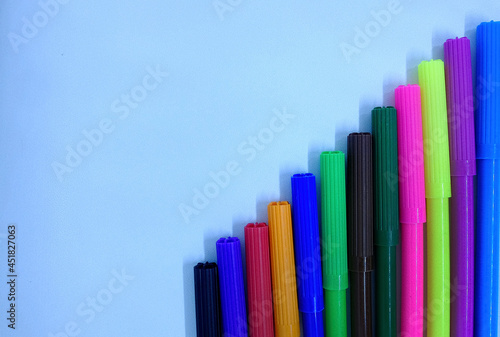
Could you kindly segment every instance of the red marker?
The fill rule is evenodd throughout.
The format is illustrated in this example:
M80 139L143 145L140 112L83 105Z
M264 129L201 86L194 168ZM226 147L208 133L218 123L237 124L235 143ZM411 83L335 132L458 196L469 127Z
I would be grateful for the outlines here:
M264 223L250 223L244 228L245 238L246 264L247 274L248 302L248 315L250 336L255 337L274 337L273 314L273 304L272 297L269 240L269 233L268 226Z

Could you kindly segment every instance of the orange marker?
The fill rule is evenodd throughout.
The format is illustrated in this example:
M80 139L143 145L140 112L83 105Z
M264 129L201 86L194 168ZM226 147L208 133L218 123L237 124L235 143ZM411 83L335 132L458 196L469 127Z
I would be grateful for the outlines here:
M300 331L295 267L293 237L292 234L291 209L290 204L284 200L279 202L271 202L268 206L268 216L272 281L274 312L275 337L300 337Z

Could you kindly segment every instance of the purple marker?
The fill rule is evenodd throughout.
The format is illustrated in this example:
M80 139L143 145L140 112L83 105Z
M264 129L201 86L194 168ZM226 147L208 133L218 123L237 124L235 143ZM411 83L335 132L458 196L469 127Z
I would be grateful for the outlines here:
M237 337L248 337L247 317L243 277L242 261L240 241L237 237L230 237L226 238L221 238L216 242L217 262L219 269L219 277L222 318L223 332L224 336Z
M473 177L476 173L474 122L474 106L472 85L470 40L465 37L447 40L444 45L444 56L448 110L448 125L449 133L452 195L450 202L450 224L451 286L456 299L451 304L451 336L460 337L473 337L474 297L474 222Z

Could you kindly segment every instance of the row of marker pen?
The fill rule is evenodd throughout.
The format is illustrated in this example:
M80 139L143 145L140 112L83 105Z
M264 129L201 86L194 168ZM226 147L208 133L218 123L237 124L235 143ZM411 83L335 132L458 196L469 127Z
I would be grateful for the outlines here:
M489 22L478 25L476 53L476 96L473 95L470 41L466 37L447 40L444 45L444 60L423 61L418 68L419 83L395 88L395 107L377 107L372 110L372 133L352 133L347 138L347 171L344 153L337 151L323 152L320 157L321 217L319 222L315 176L309 173L292 175L292 201L271 202L268 206L268 223L249 224L244 228L247 284L247 298L245 294L240 241L237 237L222 238L216 242L217 263L200 263L194 267L197 326L197 336L240 337L301 336L300 313L303 336L347 336L346 292L349 287L351 336L371 336L375 335L383 337L446 336L497 336L500 202L500 22ZM477 171L476 219L474 212L474 177ZM401 269L397 269L396 256L401 242ZM399 312L396 285L399 277L401 285ZM376 321L373 325L372 296L375 302ZM424 253L424 227L426 223L426 249ZM424 304L424 283L426 281L427 297Z

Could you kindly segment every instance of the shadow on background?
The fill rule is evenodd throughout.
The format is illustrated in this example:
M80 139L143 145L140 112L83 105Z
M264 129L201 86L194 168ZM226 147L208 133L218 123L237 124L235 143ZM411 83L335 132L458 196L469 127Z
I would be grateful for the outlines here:
M327 143L316 144L310 143L308 151L308 172L314 174L315 178L317 203L318 220L320 236L320 238L322 234L321 225L322 221L321 212L321 178L320 173L321 169L320 165L320 156L323 151L335 151L334 147L326 144Z
M429 59L429 57L422 51L418 51L412 50L407 53L406 60L406 69L407 75L406 84L418 84L418 66L421 61Z
M432 58L435 59L440 59L444 61L444 50L443 46L447 39L458 37L453 33L451 31L435 30L434 30L432 34Z
M252 223L256 222L252 215L243 215L238 213L233 215L232 221L233 223L233 232L230 236L238 237L240 241L241 251L242 264L243 278L245 292L245 297L247 300L247 287L246 266L245 245L244 228L248 223Z
M371 132L372 128L371 123L371 112L373 108L381 106L380 101L382 100L376 100L372 98L361 98L359 104L359 132Z
M398 86L406 84L405 79L402 74L389 74L384 76L383 85L383 106L390 106L395 107L395 90Z
M185 326L186 336L196 336L196 319L195 306L194 283L194 273L193 269L195 265L199 262L191 258L184 258L183 263L183 273L184 295Z
M480 23L489 21L492 18L480 16L476 14L471 16L470 14L465 16L464 27L465 35L469 38L471 45L471 53L472 73L472 78L475 79L476 77L476 66L475 68L476 62L476 31L477 27ZM476 82L474 79L472 82L473 93L476 93Z
M279 201L279 192L278 194L274 192L270 192L266 193L261 193L257 196L256 205L256 222L264 222L268 225L268 218L267 207L270 202Z
M291 185L291 178L294 174L299 173L305 173L306 169L301 165L287 163L280 165L279 173L280 179L279 189L280 191L280 201L288 201L290 204L292 200Z
M337 126L335 130L335 150L338 151L342 151L345 155L347 152L347 137L350 133L355 131L350 127L344 126Z
M308 147L308 169L307 167L308 173L314 174L316 178L317 189L319 189L319 184L318 186L320 174L320 156L323 151L334 151L334 146L329 146L324 143L310 143ZM318 206L319 204L319 199L318 200Z

